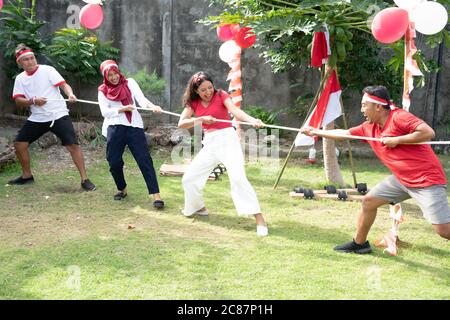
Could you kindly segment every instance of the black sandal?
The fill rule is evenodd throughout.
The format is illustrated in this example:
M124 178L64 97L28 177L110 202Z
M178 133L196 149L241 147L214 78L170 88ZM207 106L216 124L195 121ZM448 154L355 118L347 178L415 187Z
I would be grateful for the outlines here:
M114 195L114 200L120 200L124 199L127 195L127 193L122 191L119 191L118 193Z
M153 202L153 206L158 209L160 209L164 208L164 204L165 205L163 200L156 200Z

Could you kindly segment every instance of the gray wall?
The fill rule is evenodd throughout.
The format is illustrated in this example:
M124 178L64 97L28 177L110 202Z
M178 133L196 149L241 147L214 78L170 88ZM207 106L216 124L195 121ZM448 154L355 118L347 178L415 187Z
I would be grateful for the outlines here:
M179 111L181 97L187 81L194 72L204 70L211 73L217 86L227 90L228 84L225 80L229 70L228 65L219 59L218 52L221 44L216 35L215 29L194 22L208 15L219 13L218 9L210 8L207 0L108 0L104 7L105 20L97 32L101 40L113 40L113 44L121 50L120 64L122 69L134 72L145 67L150 71L154 70L168 82L167 91L160 97L149 97L155 102L172 111ZM244 106L259 105L271 109L279 109L291 106L298 95L315 91L319 82L319 72L315 70L289 72L275 75L259 56L255 49L245 49L242 60L244 95ZM448 50L442 50L443 71L440 75L440 84L436 90L436 77L431 77L424 88L413 91L413 103L411 111L431 124L438 119L448 118L448 102L450 74L447 70L450 59ZM80 0L48 0L38 2L38 17L49 22L43 29L44 33L49 34L60 28L66 27L66 23L70 15L67 11L69 5L78 5L80 8L86 4ZM360 95L355 94L353 98L344 102L351 126L362 120L359 110ZM96 86L84 86L79 97L80 99L96 100ZM2 112L13 112L12 102L8 98L11 92L3 92ZM100 116L99 110L90 106L81 106L83 113L93 116ZM287 125L298 125L299 120L294 117L285 117ZM428 51L428 55L437 56L438 49ZM5 80L0 75L0 84L3 91ZM292 83L301 83L294 89L288 88ZM438 110L434 113L435 100L438 102ZM423 44L418 40L418 48ZM174 120L166 117L165 121ZM438 99L434 98L437 91ZM72 79L67 79L70 85Z

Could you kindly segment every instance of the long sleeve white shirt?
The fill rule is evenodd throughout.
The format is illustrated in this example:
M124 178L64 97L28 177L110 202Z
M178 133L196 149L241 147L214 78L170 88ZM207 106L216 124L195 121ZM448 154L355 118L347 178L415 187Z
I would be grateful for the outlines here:
M104 118L102 129L102 135L106 137L107 135L107 128L111 125L122 125L135 127L139 128L143 128L143 122L142 118L140 114L136 109L132 111L132 115L131 124L128 120L124 112L119 113L119 109L124 107L120 101L114 101L107 99L103 92L99 91L98 94L98 100L100 107L102 115ZM133 106L136 107L136 102L142 107L148 107L151 103L144 95L142 91L137 83L134 79L130 78L126 80L128 80L128 87L131 91L133 102Z

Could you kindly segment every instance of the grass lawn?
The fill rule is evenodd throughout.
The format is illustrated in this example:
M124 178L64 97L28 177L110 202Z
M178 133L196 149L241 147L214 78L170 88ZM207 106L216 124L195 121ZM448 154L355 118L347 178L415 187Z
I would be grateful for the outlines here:
M264 163L248 164L246 168L249 179L256 190L269 228L269 236L261 239L256 236L254 219L238 217L230 197L229 184L226 174L218 181L208 181L204 194L210 216L191 219L179 214L183 204L183 191L180 177L158 177L166 208L161 212L153 208L140 172L132 156L127 152L125 160L129 196L123 201L114 201L112 197L116 190L104 156L104 150L86 152L88 172L98 189L90 193L80 191L78 174L68 154L60 147L51 147L52 151L32 152L32 162L36 183L23 186L6 186L7 181L21 173L17 164L0 173L0 299L304 299L450 299L450 243L436 235L414 202L409 200L402 205L407 219L400 227L400 237L403 242L397 257L391 257L376 247L371 255L340 254L332 250L335 245L351 240L360 203L325 200L296 200L289 198L288 193L294 186L319 187L325 185L323 169L320 164L312 166L301 160L291 160L276 191L271 188L277 176L277 169ZM358 181L367 183L370 188L390 173L376 160L358 160L357 173ZM391 227L388 208L381 209L369 237L370 242L382 237ZM153 156L157 170L170 155L158 151ZM342 171L348 184L352 182L350 167L344 161ZM440 157L449 177L450 157Z

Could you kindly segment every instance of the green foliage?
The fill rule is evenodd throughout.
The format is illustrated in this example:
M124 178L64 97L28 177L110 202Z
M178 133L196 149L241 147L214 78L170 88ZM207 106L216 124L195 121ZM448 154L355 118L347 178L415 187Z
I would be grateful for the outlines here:
M52 44L48 46L46 52L56 68L66 77L73 77L80 82L94 84L99 82L100 75L99 68L101 63L107 59L117 59L119 51L119 49L112 47L111 42L101 42L94 33L85 29L70 29L64 28L55 32L52 40Z
M402 81L403 72L404 64L404 52L405 44L403 39L389 45L389 47L391 50L391 57L387 64L387 71L393 76L400 79L394 79L397 81ZM426 58L420 49L413 56L417 63L419 68L425 75L430 73L437 72L440 70L435 60ZM421 87L425 86L425 76L419 77L415 76L414 81L416 82L416 86ZM390 81L387 78L386 81Z
M162 94L165 88L166 84L164 78L159 78L154 70L150 75L145 68L133 74L126 72L123 74L128 78L133 78L139 85L145 96L156 96Z
M257 119L259 119L264 123L270 125L277 125L278 123L277 119L278 115L284 110L280 110L274 111L267 110L263 107L259 106L251 106L245 108L245 112L251 116ZM271 128L267 128L266 130L264 127L264 131L265 129L269 135L271 134Z
M302 121L306 120L307 114L312 102L315 96L311 93L307 93L297 97L294 106L290 107L287 113L295 115L299 120L300 121Z
M93 149L95 149L103 147L106 145L106 140L102 134L102 129L93 122L88 120L84 120L83 122L87 125L79 132L79 137L78 137L81 144L88 145Z
M394 101L400 102L403 88L403 70L395 70L387 63L380 58L380 46L377 42L373 41L371 35L359 33L355 33L354 38L354 48L347 56L345 63L340 64L339 74L341 85L347 91L360 91L366 86L376 84L383 84L388 88ZM394 54L392 50L388 49L388 54Z
M28 1L22 0L10 0L3 8L0 13L0 22L4 23L0 29L0 46L3 48L2 51L4 59L4 69L9 79L10 78L14 78L14 76L21 72L15 60L15 48L18 44L23 43L33 49L34 53L38 55L42 52L45 46L42 36L39 32L39 29L47 22L36 20L35 18L34 5L31 9L27 5Z
M273 125L277 124L277 119L278 115L281 111L282 110L274 111L270 111L265 109L265 108L258 106L251 106L245 108L245 112L251 116L255 118L259 119L265 123L266 124L273 124Z
M305 0L210 0L211 5L224 7L223 13L218 16L210 16L198 22L208 25L215 26L222 23L239 23L252 27L258 40L255 46L260 51L260 55L271 65L274 72L281 72L300 67L309 67L311 45L313 32L321 30L326 23L329 29L332 55L329 60L329 66L339 66L339 75L344 87L360 90L366 84L377 83L387 85L396 97L402 90L402 78L403 72L399 69L404 65L395 58L399 53L393 48L391 54L393 58L389 63L384 63L380 58L380 52L385 48L374 39L369 28L370 24L370 18L380 10L392 6L392 1L368 0L354 0L350 1L340 0ZM449 47L450 37L448 31L444 30L436 35L426 37L426 43L431 47L443 42ZM424 73L436 71L435 65L429 60L424 59L420 51L417 54L419 66ZM449 0L438 0L446 6Z

